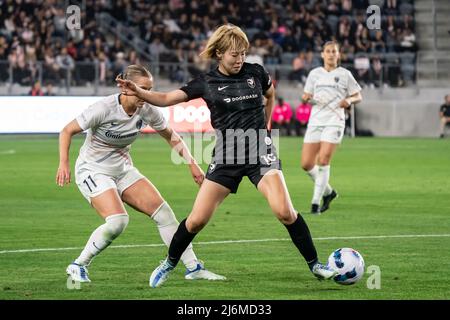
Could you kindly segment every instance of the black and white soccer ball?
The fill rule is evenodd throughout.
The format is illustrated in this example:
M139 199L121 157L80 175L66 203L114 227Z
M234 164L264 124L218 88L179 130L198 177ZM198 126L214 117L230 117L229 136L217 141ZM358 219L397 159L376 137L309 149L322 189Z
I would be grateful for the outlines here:
M355 283L361 279L364 273L365 267L364 259L359 252L351 248L339 248L330 255L328 259L328 265L338 271L338 275L334 276L334 281L339 284L346 285L350 285Z

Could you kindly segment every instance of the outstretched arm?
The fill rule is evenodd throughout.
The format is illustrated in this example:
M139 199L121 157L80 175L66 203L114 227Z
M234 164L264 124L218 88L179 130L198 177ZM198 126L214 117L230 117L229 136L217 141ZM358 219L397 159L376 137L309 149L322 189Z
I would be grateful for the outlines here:
M76 120L72 120L71 122L64 127L60 133L59 138L59 166L57 170L56 179L57 185L62 186L66 184L70 183L71 179L70 166L69 157L69 153L72 136L83 131Z
M116 78L117 85L122 89L122 94L126 95L135 96L153 105L161 107L165 107L188 101L188 95L183 91L178 89L165 93L147 90L143 89L136 85L133 81Z
M193 178L195 182L199 185L201 185L204 179L205 175L202 169L198 165L195 159L191 154L188 148L182 138L172 128L168 127L167 128L158 132L169 144L173 150L177 151L177 153L187 161L190 170Z

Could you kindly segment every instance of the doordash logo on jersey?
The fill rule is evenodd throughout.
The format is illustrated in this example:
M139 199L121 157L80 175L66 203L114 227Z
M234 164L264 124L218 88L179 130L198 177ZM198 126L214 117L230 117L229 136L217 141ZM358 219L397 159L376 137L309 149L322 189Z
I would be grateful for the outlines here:
M181 106L177 106L173 107L173 121L176 123L184 122L185 121L191 123L199 122L202 123L210 121L210 111L205 105L197 107L192 105L185 107Z
M245 95L236 97L228 98L224 98L223 100L228 103L236 101L240 101L249 99L253 99L258 98L258 94L252 94L250 95Z

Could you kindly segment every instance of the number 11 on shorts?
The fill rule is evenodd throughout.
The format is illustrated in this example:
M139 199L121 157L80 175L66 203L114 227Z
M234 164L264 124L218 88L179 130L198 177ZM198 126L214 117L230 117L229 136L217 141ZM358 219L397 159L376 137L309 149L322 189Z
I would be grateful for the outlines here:
M92 189L98 187L97 186L97 185L94 181L90 175L82 182L88 187L89 191L90 190L91 193L92 191ZM92 188L91 187L92 185Z

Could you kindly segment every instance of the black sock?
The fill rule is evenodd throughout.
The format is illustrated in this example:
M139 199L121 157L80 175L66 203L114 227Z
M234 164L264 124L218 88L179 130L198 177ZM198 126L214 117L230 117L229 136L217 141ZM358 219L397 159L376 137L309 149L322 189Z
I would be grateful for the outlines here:
M293 242L300 252L306 261L310 269L317 263L318 259L317 253L311 236L310 232L306 223L299 213L296 220L292 225L285 225L288 231Z
M168 261L175 266L176 266L185 250L195 237L197 233L191 233L187 230L185 222L187 222L185 218L180 224L171 241L168 253Z

